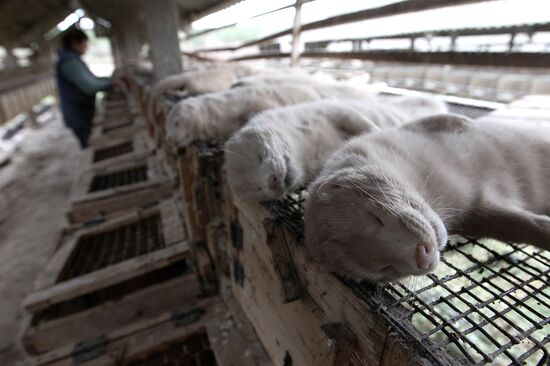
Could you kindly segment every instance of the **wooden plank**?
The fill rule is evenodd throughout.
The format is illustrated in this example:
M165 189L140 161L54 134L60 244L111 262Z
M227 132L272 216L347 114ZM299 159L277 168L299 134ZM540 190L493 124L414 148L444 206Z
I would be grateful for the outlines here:
M212 258L204 242L195 242L191 244L191 250L193 254L193 258L194 262L204 293L208 294L212 294L217 292L217 276L213 262Z
M179 210L171 198L165 203L160 206L160 210L163 227L164 240L167 246L174 244L175 243L181 242L186 239L186 238Z
M86 360L79 356L79 344L70 344L34 358L34 365L74 366L76 357L80 360L79 364L86 366L113 365L113 359L118 359L121 365L126 357L132 357L138 354L150 352L150 350L185 337L205 328L204 319L212 314L219 301L216 297L191 300L187 304L163 313L153 318L144 319L108 332L103 336L104 346L94 357L90 357ZM178 317L187 314L191 315L193 311L197 316L190 316L188 322L178 322Z
M59 283L47 288L33 292L24 300L24 307L31 312L36 312L45 309L53 304L68 300L76 297L129 279L140 275L166 266L179 260L189 257L189 246L187 242L183 242L149 254L136 257L87 274Z
M102 218L110 213L127 211L138 208L150 205L169 197L172 191L168 181L155 181L151 182L145 182L132 185L128 187L109 190L109 194L95 195L89 198L84 197L80 200L75 200L68 215L70 221L74 223L79 222L84 222Z
M229 260L226 247L227 245L228 236L226 230L226 226L221 222L210 222L206 229L206 245L211 256L214 269L216 274L216 278L220 279L224 275L229 275Z
M124 162L114 165L102 165L90 170L84 171L77 179L73 187L73 196L71 200L71 210L68 214L69 220L73 223L82 222L102 217L113 212L119 212L154 203L169 197L172 192L172 183L163 171L162 166L156 157L150 157L143 160ZM114 173L141 166L147 165L148 180L89 193L92 180L95 176Z
M232 366L241 365L245 366L260 365L273 365L267 354L259 341L254 329L246 317L235 298L231 294L231 288L229 283L224 282L220 294L227 309L226 314L219 314L224 318L220 321L216 322L212 321L207 328L211 341L211 345L220 366Z
M239 218L244 237L242 249L230 248L232 255L231 275L233 293L248 318L253 325L261 342L275 364L280 365L286 364L305 365L333 365L334 355L334 348L329 339L321 329L323 323L321 310L306 298L285 304L281 300L277 288L279 280L272 264L269 249L265 247L266 238L263 230L255 225L257 219L251 220L239 210Z
M180 187L180 191L182 198L182 203L185 210L185 215L187 234L190 241L193 242L204 241L205 237L204 228L199 226L195 213L192 200L193 179L192 170L192 165L191 161L193 152L190 147L180 150L178 157Z
M146 319L107 333L97 344L97 348L91 348L83 352L78 352L79 348L75 345L67 346L36 358L34 364L42 366L64 366L74 365L77 359L80 366L100 366L113 365L113 360L120 365L126 365L135 360L142 359L148 355L166 349L168 345L181 341L198 332L204 333L208 336L211 348L216 357L217 364L221 366L269 366L273 365L258 342L257 338L250 325L234 305L229 298L212 297L191 302L188 306L177 309L170 313L164 313L154 319Z
M288 303L297 300L303 295L302 287L295 266L284 229L274 221L270 219L266 219L263 223L264 229L266 233L266 245L271 251L274 268L278 276L282 303Z
M178 308L193 302L200 296L201 292L197 278L191 273L138 290L122 297L74 314L51 320L41 321L37 324L28 328L23 337L23 343L28 353L37 354L48 352L67 344L75 344L88 338L99 337L111 331L141 320L155 317L167 311Z

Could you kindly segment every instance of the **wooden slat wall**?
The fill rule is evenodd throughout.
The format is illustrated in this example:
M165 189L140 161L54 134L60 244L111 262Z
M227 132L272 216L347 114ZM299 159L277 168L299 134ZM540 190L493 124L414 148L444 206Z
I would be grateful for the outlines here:
M49 95L54 95L56 92L55 82L51 74L47 73L22 83L17 84L9 88L0 89L0 126L21 113L32 113L32 108L38 104L42 99Z

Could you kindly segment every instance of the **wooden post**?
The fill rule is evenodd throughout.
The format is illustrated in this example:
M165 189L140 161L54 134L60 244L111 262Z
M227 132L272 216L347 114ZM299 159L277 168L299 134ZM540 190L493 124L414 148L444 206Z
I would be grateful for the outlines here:
M296 0L295 7L295 13L293 30L292 34L293 34L292 46L291 57L291 66L297 66L299 62L300 54L300 48L299 50L301 27L301 14L302 0Z
M146 20L147 35L150 47L151 57L154 68L154 76L157 81L167 76L182 72L182 58L179 45L178 33L179 27L179 10L176 0L167 0L149 1L145 0L142 4Z
M112 36L110 37L109 37L112 55L115 66L115 67L119 68L123 65L120 47L119 43L116 38L116 37Z
M127 12L126 16L123 14L119 14L114 26L117 44L122 58L122 63L126 65L136 64L138 59L142 44L140 37L139 8L127 6L121 9Z

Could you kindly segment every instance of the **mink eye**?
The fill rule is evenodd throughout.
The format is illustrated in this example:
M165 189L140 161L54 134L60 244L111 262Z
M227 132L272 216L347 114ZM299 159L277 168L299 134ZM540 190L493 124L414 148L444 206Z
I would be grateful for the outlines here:
M261 154L259 155L258 156L260 164L261 163L263 163L263 158Z
M371 212L369 210L369 213L371 216L372 217L382 226L384 226L384 224L382 220L376 216Z

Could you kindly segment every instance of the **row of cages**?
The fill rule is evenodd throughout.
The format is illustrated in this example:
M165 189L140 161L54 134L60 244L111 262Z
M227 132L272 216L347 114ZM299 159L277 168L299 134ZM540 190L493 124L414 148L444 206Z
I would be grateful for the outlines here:
M151 113L145 85L135 80L148 130L162 152L168 169L176 172L186 231L202 288L207 292L218 292L221 284L229 283L231 293L251 324L272 362L278 365L398 365L515 364L544 365L549 361L549 297L548 274L550 257L545 251L519 244L454 237L449 241L439 268L421 281L408 281L379 285L359 283L324 272L311 262L305 251L303 213L307 191L296 192L279 201L256 203L240 200L228 187L223 167L224 157L223 145L209 141L197 141L181 146L166 137L166 116L174 104L185 99L164 98L164 107ZM453 103L448 109L468 116L492 119L506 115L479 107Z
M132 92L109 92L102 100L90 139L90 146L85 152L87 161L71 189L70 208L67 213L68 225L60 231L54 249L32 290L23 303L28 313L22 332L22 343L33 365L157 365L166 364L210 366L215 365L252 365L267 364L268 358L256 337L253 329L235 301L223 287L207 288L198 267L195 250L185 228L184 212L174 176L170 174L163 152L159 150L140 115L138 91L132 88Z
M36 108L45 97L56 94L56 90L54 81L51 75L43 75L42 77L35 79L9 90L4 91L0 91L0 126L5 123L11 120L22 113L27 113L34 122Z
M151 110L151 78L132 75L128 93L111 93L102 100L102 115L96 119L89 153L89 163L73 186L68 228L62 231L56 249L24 305L31 315L22 340L37 365L143 365L171 364L194 365L397 365L516 364L545 365L549 359L549 296L548 275L550 260L548 253L525 245L452 237L437 270L419 281L406 281L380 285L355 282L323 271L308 257L304 245L304 203L308 193L302 189L277 202L255 203L241 200L230 191L223 168L224 146L205 140L179 145L166 135L167 112L185 97L160 97L164 108ZM448 108L471 117L499 118L499 111L455 103Z
M390 86L427 91L498 102L508 103L528 95L550 94L550 78L544 74L520 73L511 73L507 70L498 71L478 70L448 66L432 66L424 67L401 65L397 66L374 67L370 73L372 82L387 82Z
M497 102L508 103L528 95L546 95L550 93L550 80L547 70L536 70L524 68L504 68L472 67L452 65L423 65L408 63L382 63L358 60L316 59L303 59L302 64L306 67L313 70L324 70L345 77L358 77L363 79L366 73L368 82L373 83L386 83L392 87L403 88Z

